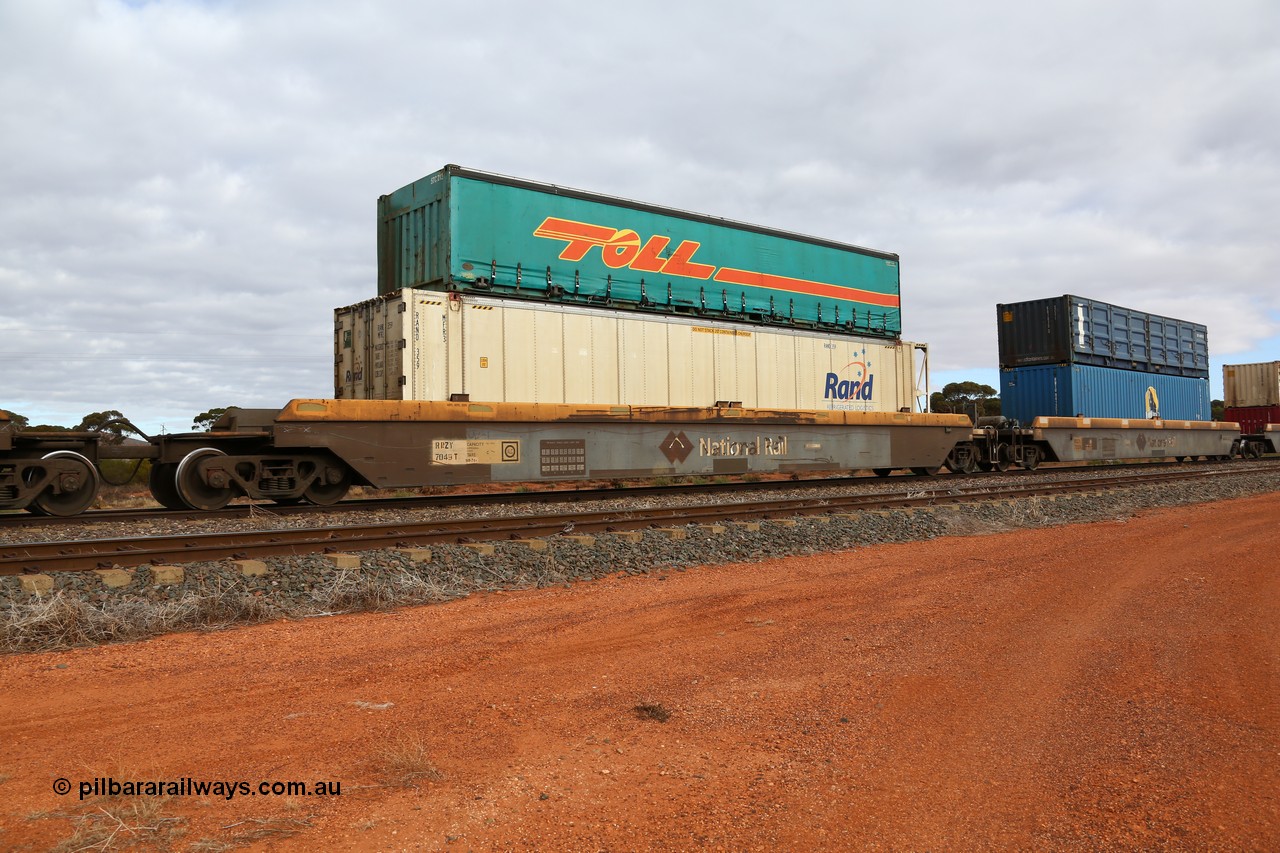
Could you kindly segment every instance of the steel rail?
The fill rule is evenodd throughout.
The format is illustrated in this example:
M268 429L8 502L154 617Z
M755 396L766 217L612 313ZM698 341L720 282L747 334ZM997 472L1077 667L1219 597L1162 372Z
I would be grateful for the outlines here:
M1225 471L1161 471L1082 479L1021 484L985 484L909 490L905 492L786 498L728 504L720 503L628 509L589 510L542 515L387 523L130 538L0 544L0 574L79 570L324 552L540 537L566 532L592 533L737 520L776 519L783 516L842 513L1086 492L1224 476Z
M70 517L38 516L24 511L0 512L0 528L46 527L131 521L151 522L208 519L250 518L262 513L274 515L326 515L335 513L503 504L519 504L609 500L652 497L677 494L712 494L740 491L778 491L844 487L901 481L907 477L882 478L865 475L851 476L805 477L797 480L767 480L628 486L620 487L438 494L405 497L352 499L326 506L261 502L234 504L217 511L140 508L94 510ZM1096 470L1118 470L1116 465L1053 467L1046 465L1033 470L979 473L969 475L947 474L942 476L968 479L974 477L1030 477ZM1184 464L1278 465L1280 459L1248 462L1218 463L1134 462L1123 463L1146 470L1165 469ZM937 482L911 476L912 482Z
M650 497L675 494L713 493L745 489L763 491L845 486L882 480L865 476L834 476L825 478L811 477L795 480L775 480L720 482L681 484L533 490L526 491L466 492L405 497L352 499L325 506L309 504L279 504L268 502L234 504L216 511L143 508L93 510L70 517L39 516L23 511L0 515L0 527L43 527L73 524L168 520L245 518L264 513L272 515L325 514L406 509L428 509L440 507L611 500Z

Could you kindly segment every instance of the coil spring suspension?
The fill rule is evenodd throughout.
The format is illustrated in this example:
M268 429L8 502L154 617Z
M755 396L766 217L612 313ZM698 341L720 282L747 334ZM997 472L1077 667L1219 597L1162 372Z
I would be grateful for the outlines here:
M259 482L259 489L263 494L288 493L292 491L296 488L296 478L290 477L271 477L267 478L262 478Z

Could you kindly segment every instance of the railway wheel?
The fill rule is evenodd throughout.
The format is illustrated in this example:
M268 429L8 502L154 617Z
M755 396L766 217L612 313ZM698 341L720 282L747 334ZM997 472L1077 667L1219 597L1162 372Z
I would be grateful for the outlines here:
M1241 454L1243 458L1250 459L1256 459L1261 457L1262 453L1262 448L1260 444L1253 442L1245 442L1242 447Z
M148 485L153 497L162 507L172 510L185 510L189 508L177 491L175 479L178 466L176 463L153 463L151 469L148 480Z
M350 471L344 466L325 466L314 481L304 490L305 499L316 505L327 506L338 502L346 495L351 485L351 478Z
M979 464L974 447L969 445L958 445L949 452L944 464L952 473L963 474L974 474L979 468Z
M224 508L235 495L230 479L224 471L213 471L208 479L203 476L200 469L202 461L216 457L223 457L227 454L215 448L200 448L187 454L177 465L174 477L176 493L190 509L211 511Z
M878 477L887 477L891 474L893 469L889 468L875 468L871 470Z
M910 469L912 473L918 476L936 476L940 471L942 466L937 466L933 467L913 467Z
M96 468L90 460L79 453L67 449L46 454L42 459L56 467L53 482L34 498L28 509L36 514L55 516L73 516L82 512L90 506L97 495L101 480Z
M1039 447L1031 446L1026 446L1024 450L1022 462L1023 467L1029 470L1034 470L1039 467L1041 460L1041 451Z
M1004 443L998 443L993 451L993 467L1000 472L1006 472L1012 467L1013 461L1010 446Z

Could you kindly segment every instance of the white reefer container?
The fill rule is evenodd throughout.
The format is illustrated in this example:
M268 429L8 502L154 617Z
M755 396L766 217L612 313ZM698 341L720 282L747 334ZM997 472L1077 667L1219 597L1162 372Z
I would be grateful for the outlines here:
M335 396L350 399L453 400L651 406L704 407L727 401L751 408L923 411L928 399L927 347L921 344L743 324L711 323L696 317L659 315L407 289L335 311Z
M1280 406L1280 361L1231 365L1224 365L1223 370L1225 406L1231 408Z

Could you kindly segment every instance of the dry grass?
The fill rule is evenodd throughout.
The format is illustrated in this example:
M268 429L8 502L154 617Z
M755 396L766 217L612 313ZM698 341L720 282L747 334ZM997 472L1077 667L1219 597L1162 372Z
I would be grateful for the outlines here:
M457 597L465 591L458 588L451 588L438 579L422 577L402 571L388 578L364 574L357 571L342 570L332 575L325 586L312 591L311 600L318 612L337 613L388 609L409 604L436 602Z
M285 617L300 618L341 613L389 610L397 607L447 601L478 591L563 585L572 579L550 554L543 559L527 561L518 567L484 566L467 569L438 566L426 575L404 570L388 572L337 571L327 576L322 585L299 597L262 595L235 581L198 590L190 590L173 600L157 600L129 594L89 602L72 592L61 591L0 604L0 653L53 651L112 642L137 640L175 631L209 630L264 622Z
M164 810L169 797L105 797L83 803L89 810L79 814L57 813L45 813L34 815L28 819L66 818L71 821L73 833L51 848L52 853L76 853L86 851L167 850L185 833L184 818L164 815Z
M191 853L225 853L230 850L234 849L233 845L213 839L205 838L194 842L186 849Z
M268 839L280 839L290 837L312 826L310 820L299 818L269 817L267 818L253 818L240 821L223 828L229 829L243 826L247 828L229 837L230 846L237 847Z
M189 593L174 601L156 601L128 598L101 603L89 603L61 592L20 603L14 601L0 613L0 651L18 652L59 650L86 645L139 639L179 630L221 628L236 624L251 624L276 618L282 614L270 603L243 590L225 589Z
M414 735L406 735L379 746L373 752L373 769L386 785L401 787L415 787L419 781L439 781L444 775L432 764L430 751L426 743L421 737Z

